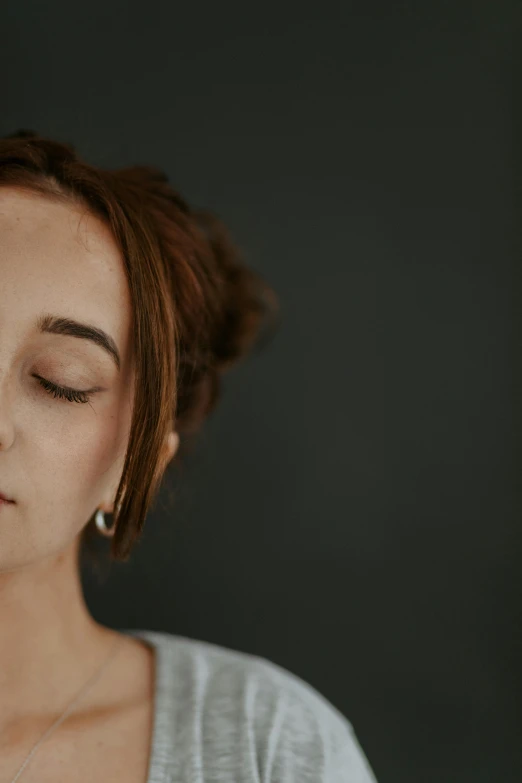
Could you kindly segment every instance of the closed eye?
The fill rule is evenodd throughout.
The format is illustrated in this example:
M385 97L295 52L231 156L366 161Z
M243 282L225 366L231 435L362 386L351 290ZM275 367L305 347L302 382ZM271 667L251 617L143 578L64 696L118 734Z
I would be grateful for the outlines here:
M77 390L67 387L57 385L34 373L34 376L45 390L55 398L61 398L71 402L84 403L82 404L88 403L92 396L93 392Z

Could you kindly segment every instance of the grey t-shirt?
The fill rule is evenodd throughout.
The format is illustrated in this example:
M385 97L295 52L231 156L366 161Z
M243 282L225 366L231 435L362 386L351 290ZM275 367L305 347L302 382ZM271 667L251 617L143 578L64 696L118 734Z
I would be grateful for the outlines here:
M122 633L135 636L150 644L156 653L155 707L152 746L147 783L377 783L347 719L331 703L309 684L292 673L267 659L202 641L163 632L148 630L123 629Z

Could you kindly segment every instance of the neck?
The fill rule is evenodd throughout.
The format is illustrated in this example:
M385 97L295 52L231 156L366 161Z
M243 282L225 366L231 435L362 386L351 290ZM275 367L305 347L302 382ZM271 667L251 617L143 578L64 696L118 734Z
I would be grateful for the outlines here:
M78 563L78 538L67 549L51 557L9 572L0 572L0 705L0 738L9 725L28 717L60 713L104 660L115 642L116 632L99 624L92 618L84 599Z

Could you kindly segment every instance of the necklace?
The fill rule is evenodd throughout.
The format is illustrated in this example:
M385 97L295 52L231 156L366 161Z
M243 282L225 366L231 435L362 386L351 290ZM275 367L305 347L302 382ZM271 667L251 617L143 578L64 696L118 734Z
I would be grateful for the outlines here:
M87 682L62 714L51 726L38 741L33 747L21 766L16 775L10 783L15 783L20 776L39 746L67 716L72 708L76 703L95 683L98 679L108 663L115 653L117 649L124 640L123 638L117 640L102 666Z

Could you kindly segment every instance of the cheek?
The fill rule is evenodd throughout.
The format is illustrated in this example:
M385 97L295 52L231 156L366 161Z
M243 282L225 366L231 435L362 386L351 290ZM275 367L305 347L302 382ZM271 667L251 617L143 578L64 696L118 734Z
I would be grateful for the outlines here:
M13 485L16 489L17 504L0 520L0 572L5 568L15 568L61 551L72 543L100 502L113 499L121 476L131 423L132 410L131 393L123 385L105 398L94 399L88 404L54 402L47 407L24 400L16 411L16 440L13 444Z
M100 501L109 497L113 486L115 491L121 475L126 442L122 440L122 421L118 411L101 410L94 406L89 411L65 412L61 416L24 418L25 426L18 429L17 442L20 468L17 485L17 503L7 510L0 522L0 573L5 568L15 568L61 551L75 539Z
M30 461L26 465L29 482L27 488L26 509L33 523L39 527L45 519L49 529L54 529L55 535L59 535L59 530L76 531L80 529L92 513L97 503L103 499L115 482L117 487L122 468L126 442L122 419L117 406L111 407L93 404L82 406L85 410L64 411L62 417L53 416L53 420L46 425L42 422L31 438Z

